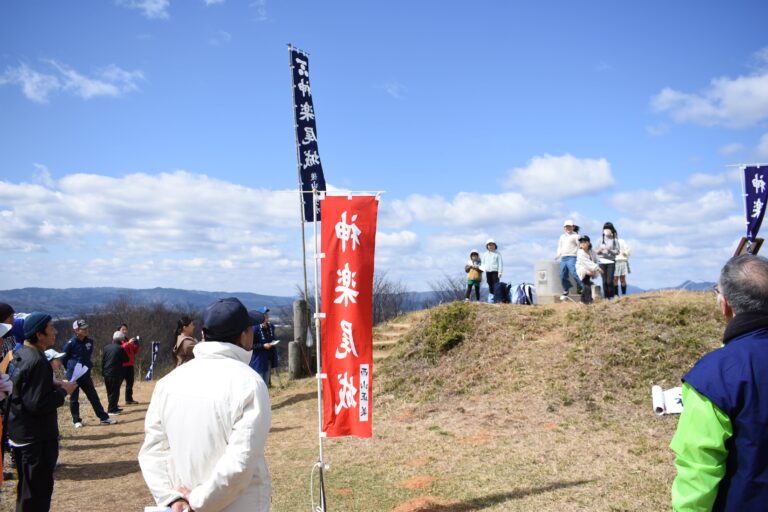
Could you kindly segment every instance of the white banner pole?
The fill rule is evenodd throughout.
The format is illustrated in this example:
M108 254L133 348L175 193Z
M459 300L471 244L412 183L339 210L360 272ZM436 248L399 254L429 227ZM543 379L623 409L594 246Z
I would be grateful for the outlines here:
M320 476L319 480L320 490L320 505L317 510L319 512L325 512L326 508L326 501L323 475L326 468L324 460L324 447L323 442L324 434L322 429L323 425L323 410L322 379L328 377L321 372L321 350L320 327L320 320L323 315L319 311L319 295L320 291L319 272L320 260L323 256L319 250L318 223L317 218L318 190L314 188L312 193L313 213L314 237L314 270L315 334L316 356L316 370L318 410L319 472Z

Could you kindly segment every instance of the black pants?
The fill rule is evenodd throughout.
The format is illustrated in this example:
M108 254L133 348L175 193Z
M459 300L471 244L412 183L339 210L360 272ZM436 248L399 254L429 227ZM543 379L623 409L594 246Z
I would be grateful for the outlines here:
M58 456L59 449L58 440L49 440L47 441L40 441L21 447L13 447L18 473L16 512L49 512L54 484L53 474Z
M74 424L82 421L80 414L79 399L80 389L84 392L92 407L95 413L100 420L105 420L109 418L108 414L104 410L102 406L97 392L95 388L89 371L79 379L77 381L78 386L74 392L70 395L70 409Z
M109 412L118 412L118 405L120 394L120 388L122 384L122 375L117 376L105 376L104 380L107 392L108 405L107 410Z
M583 286L583 290L581 296L581 302L585 304L590 304L593 302L592 291L592 276L586 275L582 280Z
M498 271L487 271L486 274L486 278L489 288L489 294L494 294L495 284L499 282ZM496 301L501 300L498 298L496 298Z
M468 283L467 286L465 297L466 299L470 299L471 293L472 288L474 287L475 291L476 300L480 302L480 282L478 281L473 283Z
M126 403L134 401L133 396L134 372L134 366L129 366L123 367L125 384L125 399Z
M608 299L612 298L615 294L615 288L613 283L615 270L615 263L605 264L598 264L603 271L602 281L604 290L603 289L603 294L604 298Z

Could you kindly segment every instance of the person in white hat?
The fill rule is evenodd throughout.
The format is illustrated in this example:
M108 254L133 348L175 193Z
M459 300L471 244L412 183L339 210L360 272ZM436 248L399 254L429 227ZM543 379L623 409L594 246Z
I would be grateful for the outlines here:
M557 253L554 260L560 260L560 274L564 297L568 297L571 286L570 277L574 278L576 282L578 291L583 288L583 284L576 270L576 264L577 254L579 247L579 235L577 234L573 220L569 219L564 222L563 228L565 232L560 235Z
M503 269L503 262L501 254L498 251L497 243L491 238L486 241L486 251L481 258L481 270L485 272L487 281L489 288L489 302L493 302L495 285L501 280Z

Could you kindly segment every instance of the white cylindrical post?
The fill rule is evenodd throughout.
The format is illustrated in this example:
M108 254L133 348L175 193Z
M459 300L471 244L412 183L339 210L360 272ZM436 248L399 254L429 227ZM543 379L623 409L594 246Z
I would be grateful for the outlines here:
M321 380L323 376L321 369L321 351L319 297L320 290L319 275L320 256L318 235L317 206L319 195L317 189L313 189L312 195L313 211L314 239L314 273L315 277L314 284L315 318L316 371L318 404L318 430L319 452L320 492L320 512L325 512L325 495L323 481L323 475L325 468L322 424L323 418L323 407L322 384Z

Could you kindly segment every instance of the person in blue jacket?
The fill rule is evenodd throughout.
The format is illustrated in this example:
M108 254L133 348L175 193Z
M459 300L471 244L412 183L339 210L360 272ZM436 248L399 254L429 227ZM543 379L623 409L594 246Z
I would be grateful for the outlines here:
M103 408L93 382L90 370L93 366L92 357L94 342L89 336L89 327L86 321L81 319L74 322L73 328L76 334L65 343L63 350L64 354L63 363L66 368L66 380L72 380L73 373L78 363L88 368L87 372L77 379L78 388L72 394L70 398L70 410L75 428L83 427L79 404L79 391L82 389L94 410L102 425L110 425L116 423Z
M672 487L672 508L677 511L706 511L753 512L768 510L768 259L746 253L731 259L722 270L716 291L719 309L726 321L722 347L703 356L683 378L682 395L684 407L676 432L670 446L676 455L677 474Z
M274 325L269 322L269 308L263 307L252 313L260 322L253 327L254 333L254 342L252 356L251 360L249 364L262 378L267 385L269 384L271 369L278 366L278 357L277 350L275 346L276 339Z

